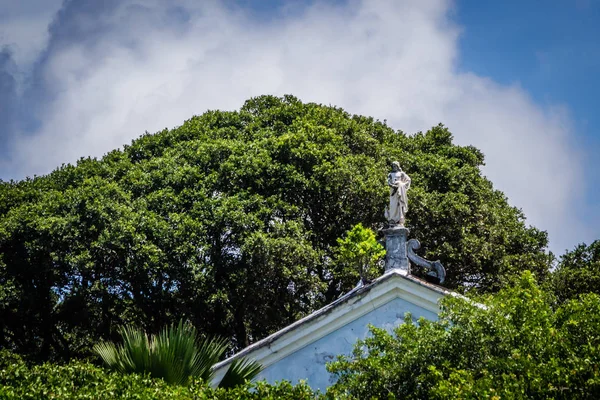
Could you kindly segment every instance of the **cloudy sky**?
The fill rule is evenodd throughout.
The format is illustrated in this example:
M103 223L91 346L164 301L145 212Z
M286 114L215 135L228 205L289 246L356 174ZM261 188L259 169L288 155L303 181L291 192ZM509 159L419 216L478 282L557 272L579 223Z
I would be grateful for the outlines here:
M466 0L331 0L327 1L237 0L0 0L0 179L7 180L48 173L62 163L73 162L83 156L100 156L148 131L170 128L208 109L238 109L248 97L264 94L293 94L306 101L337 105L348 111L387 120L390 126L408 133L425 130L441 121L449 127L459 144L474 144L486 154L485 174L527 215L529 223L549 232L553 252L560 254L579 243L600 238L600 119L598 93L600 89L600 2L596 0L498 1Z

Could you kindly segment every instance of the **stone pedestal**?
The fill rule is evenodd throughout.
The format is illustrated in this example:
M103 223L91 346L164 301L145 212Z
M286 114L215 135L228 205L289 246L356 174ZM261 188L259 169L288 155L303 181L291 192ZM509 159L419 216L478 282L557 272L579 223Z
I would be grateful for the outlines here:
M382 230L385 236L386 249L385 270L386 272L392 269L398 269L404 271L408 274L410 272L409 261L407 253L407 244L409 229L402 226L394 226Z

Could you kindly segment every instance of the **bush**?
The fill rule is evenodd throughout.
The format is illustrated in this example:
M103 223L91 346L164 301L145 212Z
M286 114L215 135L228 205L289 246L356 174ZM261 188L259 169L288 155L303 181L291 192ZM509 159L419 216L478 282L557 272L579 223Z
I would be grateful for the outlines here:
M110 372L86 362L74 361L64 365L48 363L40 365L29 366L18 357L7 351L0 351L0 399L30 399L34 400L45 399L138 399L142 400L163 399L181 400L186 399L209 400L226 400L289 399L296 400L313 399L318 397L307 385L301 384L294 386L287 382L282 382L275 385L269 385L263 382L236 387L235 389L212 389L200 380L193 381L188 387L167 385L162 379L153 379L147 376L135 374L122 374L115 372Z
M527 272L514 286L503 290L497 295L481 299L484 304L477 304L464 299L448 296L443 300L440 320L435 322L422 319L415 325L410 317L391 334L381 329L372 328L372 336L358 343L351 357L341 357L327 368L340 379L327 392L334 397L341 395L359 399L381 398L390 399L482 399L598 399L600 395L600 295L588 294L563 304L559 309L553 309L551 299L535 283L531 274Z

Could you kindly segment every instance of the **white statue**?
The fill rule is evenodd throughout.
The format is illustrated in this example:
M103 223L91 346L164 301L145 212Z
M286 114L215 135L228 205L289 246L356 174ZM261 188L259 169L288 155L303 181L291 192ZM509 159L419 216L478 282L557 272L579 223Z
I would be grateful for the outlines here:
M388 175L387 182L390 187L390 198L389 205L385 211L385 216L390 225L397 225L404 226L405 216L408 209L407 191L410 187L411 179L400 167L399 163L396 161L392 163L392 171Z

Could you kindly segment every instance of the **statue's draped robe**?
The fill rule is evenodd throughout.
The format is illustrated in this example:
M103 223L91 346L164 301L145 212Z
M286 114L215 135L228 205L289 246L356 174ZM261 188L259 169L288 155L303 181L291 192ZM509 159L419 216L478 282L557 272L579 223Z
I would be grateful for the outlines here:
M408 207L407 192L410 186L411 180L407 174L401 171L393 172L388 175L388 183L390 186L390 200L389 205L385 212L385 217L390 223L399 224L403 224Z

